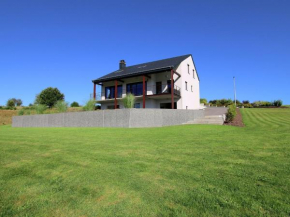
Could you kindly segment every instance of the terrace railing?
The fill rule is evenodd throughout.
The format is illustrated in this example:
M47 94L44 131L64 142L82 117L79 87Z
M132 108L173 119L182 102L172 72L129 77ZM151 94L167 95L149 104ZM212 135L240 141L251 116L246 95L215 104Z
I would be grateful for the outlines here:
M172 91L171 85L147 85L145 90L146 96L161 95L167 94L171 94L171 90ZM127 92L126 87L122 87L122 93L119 88L119 91L117 97L117 98L121 98L125 96L126 94L131 93L135 95L136 96L143 96L143 90L142 86L140 87L136 87L138 88L128 91ZM96 100L109 99L114 99L115 97L115 91L109 92L111 91L107 91L107 93L104 91L100 91L102 92L96 92ZM181 88L176 85L174 85L173 91L174 95L180 96L181 94ZM90 94L90 98L93 99L93 94Z

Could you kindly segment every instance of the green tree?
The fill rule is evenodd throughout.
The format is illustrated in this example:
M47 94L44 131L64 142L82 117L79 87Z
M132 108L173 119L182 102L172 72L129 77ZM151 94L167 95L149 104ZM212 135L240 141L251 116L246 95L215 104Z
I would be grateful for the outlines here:
M208 103L207 100L208 99L202 98L200 99L200 103L207 104Z
M23 103L21 99L17 99L15 102L17 106L21 106Z
M75 102L72 102L70 106L73 107L80 107L79 103L74 101Z
M283 101L281 100L274 100L273 105L279 107L281 107L283 105Z
M64 100L64 94L60 92L57 88L55 88L49 87L41 91L41 93L36 96L35 104L42 104L48 106L50 108L54 106L56 102L60 100Z
M7 107L10 108L14 108L15 107L15 103L14 98L10 99L9 99L6 104Z

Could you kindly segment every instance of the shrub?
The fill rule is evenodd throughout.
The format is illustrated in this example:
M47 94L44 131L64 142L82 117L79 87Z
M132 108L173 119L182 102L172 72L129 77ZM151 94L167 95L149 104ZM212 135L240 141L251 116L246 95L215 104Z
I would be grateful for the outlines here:
M126 95L123 99L123 104L125 108L134 108L135 98L136 97L132 94L130 93Z
M233 104L229 106L228 109L226 116L226 122L232 122L234 119L236 115L236 108L234 104Z
M274 106L281 107L283 104L282 100L274 100L273 103Z
M255 107L259 107L264 106L265 107L272 106L272 103L267 101L256 101L252 103L252 106Z
M64 94L63 94L56 88L49 87L41 91L41 93L37 95L35 100L35 104L42 104L48 106L50 108L54 106L56 102L60 100L64 100Z
M29 110L31 109L27 110L26 115L30 115L31 114L31 110Z
M206 105L208 103L207 100L208 99L202 98L200 99L200 103L202 103Z
M227 106L233 104L233 101L230 99L222 99L218 100L213 100L209 101L209 104L213 105L222 106ZM238 99L237 101L237 105L239 103Z
M96 104L95 100L89 100L89 102L88 100L84 106L83 105L83 110L86 111L91 111L95 110L95 104Z
M252 108L253 107L252 104L248 103L249 104L243 104L244 108Z
M55 107L58 112L66 112L68 108L68 103L62 100L60 100L56 102Z
M44 112L47 108L47 106L42 104L36 104L34 107L37 114L43 114Z
M24 115L24 109L22 109L18 111L18 115L20 116Z
M73 107L80 107L79 103L74 101L75 102L72 102L70 106Z

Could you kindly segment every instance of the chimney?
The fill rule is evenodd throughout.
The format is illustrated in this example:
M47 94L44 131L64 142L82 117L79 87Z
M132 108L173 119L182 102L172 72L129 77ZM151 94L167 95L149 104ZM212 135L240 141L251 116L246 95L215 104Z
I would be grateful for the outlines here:
M126 67L126 63L125 60L120 60L119 67L120 70L125 68Z

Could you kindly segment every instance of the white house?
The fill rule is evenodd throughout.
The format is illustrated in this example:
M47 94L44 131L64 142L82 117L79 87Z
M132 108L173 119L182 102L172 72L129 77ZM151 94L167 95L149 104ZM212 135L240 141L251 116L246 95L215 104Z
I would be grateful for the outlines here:
M128 93L134 94L136 98L135 108L152 108L185 109L200 109L200 96L199 79L192 55L184 55L176 57L145 63L131 66L127 66L124 60L120 60L119 68L118 70L101 77L97 79L93 80L94 86L94 91L93 96L101 106L101 109L112 109L123 108L122 99ZM101 85L101 93L96 93L96 85Z

